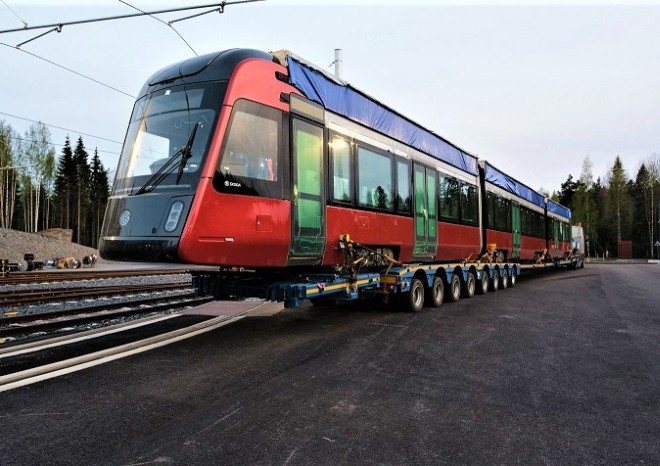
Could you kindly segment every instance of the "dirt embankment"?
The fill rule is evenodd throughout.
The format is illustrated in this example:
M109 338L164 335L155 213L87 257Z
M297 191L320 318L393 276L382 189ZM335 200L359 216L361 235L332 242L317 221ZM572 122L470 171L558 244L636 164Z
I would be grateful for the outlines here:
M34 254L34 259L38 261L47 261L55 258L68 257L73 257L80 261L85 256L99 253L96 249L80 245L66 240L71 235L65 230L58 232L53 232L49 235L36 234L0 228L0 259L7 259L11 262L16 262L23 259L25 253L30 253Z

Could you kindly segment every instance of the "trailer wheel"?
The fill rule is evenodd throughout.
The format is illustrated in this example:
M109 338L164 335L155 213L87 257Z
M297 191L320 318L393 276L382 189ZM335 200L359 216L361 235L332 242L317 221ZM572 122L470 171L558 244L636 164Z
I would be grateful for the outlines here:
M509 280L509 278L508 269L505 268L501 270L501 274L502 274L500 281L501 281L500 286L501 289L504 290L508 288Z
M509 276L509 287L514 287L516 283L517 279L517 275L516 270L515 268L511 270Z
M476 289L476 280L474 275L472 272L468 272L467 279L464 284L463 293L463 297L467 298L471 298L475 295Z
M493 272L493 278L490 282L490 291L496 292L498 290L499 286L499 272L496 268Z
M424 287L422 283L419 279L412 279L411 284L410 290L403 298L403 304L405 309L409 312L418 312L422 310L424 303Z
M428 290L428 294L425 294L425 304L430 307L438 307L442 305L444 298L444 281L436 275L431 286Z
M489 276L487 271L483 270L481 274L481 278L479 281L479 285L477 291L478 294L482 295L487 293L489 288Z
M459 276L453 272L450 284L449 294L448 297L451 302L456 302L460 300L461 294L461 282Z

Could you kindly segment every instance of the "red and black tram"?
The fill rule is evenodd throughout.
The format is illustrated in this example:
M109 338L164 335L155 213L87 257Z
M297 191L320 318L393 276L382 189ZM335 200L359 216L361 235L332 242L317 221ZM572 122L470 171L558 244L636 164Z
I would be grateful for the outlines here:
M403 262L444 262L477 258L491 242L511 260L532 260L536 251L548 248L551 234L558 254L566 239L563 235L571 211L548 200L484 162L358 90L288 52L267 53L239 48L194 58L163 69L152 76L142 88L131 117L104 222L100 246L101 256L113 260L163 261L258 268L336 265L343 260L336 245L340 235L349 234L352 240Z

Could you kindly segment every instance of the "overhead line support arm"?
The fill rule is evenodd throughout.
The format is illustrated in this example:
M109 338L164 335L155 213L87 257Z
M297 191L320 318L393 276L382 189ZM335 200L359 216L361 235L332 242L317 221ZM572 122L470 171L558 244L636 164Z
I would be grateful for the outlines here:
M140 13L129 14L107 17L73 21L34 26L25 26L21 28L16 28L4 30L0 30L0 34L40 29L53 28L61 28L65 26L84 24L107 21L131 18L136 17L183 11L206 8L217 8L224 9L225 5L247 3L265 0L240 0L233 2L228 2L224 1L220 3L192 6L169 9Z

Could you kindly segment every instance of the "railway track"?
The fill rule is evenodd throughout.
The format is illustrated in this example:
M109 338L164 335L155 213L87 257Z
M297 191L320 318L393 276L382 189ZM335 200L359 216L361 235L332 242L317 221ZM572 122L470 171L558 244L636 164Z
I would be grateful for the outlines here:
M27 314L0 318L0 338L15 337L19 336L24 337L64 329L74 329L80 326L96 323L103 325L117 319L129 317L136 318L142 316L167 312L172 313L185 308L202 304L211 301L211 297L198 297L191 293L185 296L153 297L127 302L99 305L67 310L34 314Z
M125 320L161 313L171 313L210 301L210 297L201 297L196 294L190 279L182 280L180 274L186 271L178 270L102 271L29 273L12 275L14 286L5 287L0 293L0 343L15 340L23 340L62 331L75 332L92 327L99 327ZM157 283L126 284L126 279L134 278L142 280L145 275L160 276ZM24 281L32 277L33 288ZM98 285L89 280L102 280ZM173 276L170 281L164 275ZM6 283L0 278L0 285Z
M116 270L103 270L77 269L76 270L56 271L44 270L28 272L11 272L4 275L0 275L0 286L9 285L30 284L46 282L77 281L97 279L103 279L120 278L129 276L133 277L148 276L171 275L189 273L189 269L155 269L133 270L129 272Z
M119 285L92 287L86 287L76 286L64 288L52 289L37 289L14 291L16 290L0 293L0 308L10 308L13 306L23 306L33 304L42 304L56 301L77 300L131 294L136 294L155 291L176 290L189 289L192 284L188 281L163 284L139 285Z

